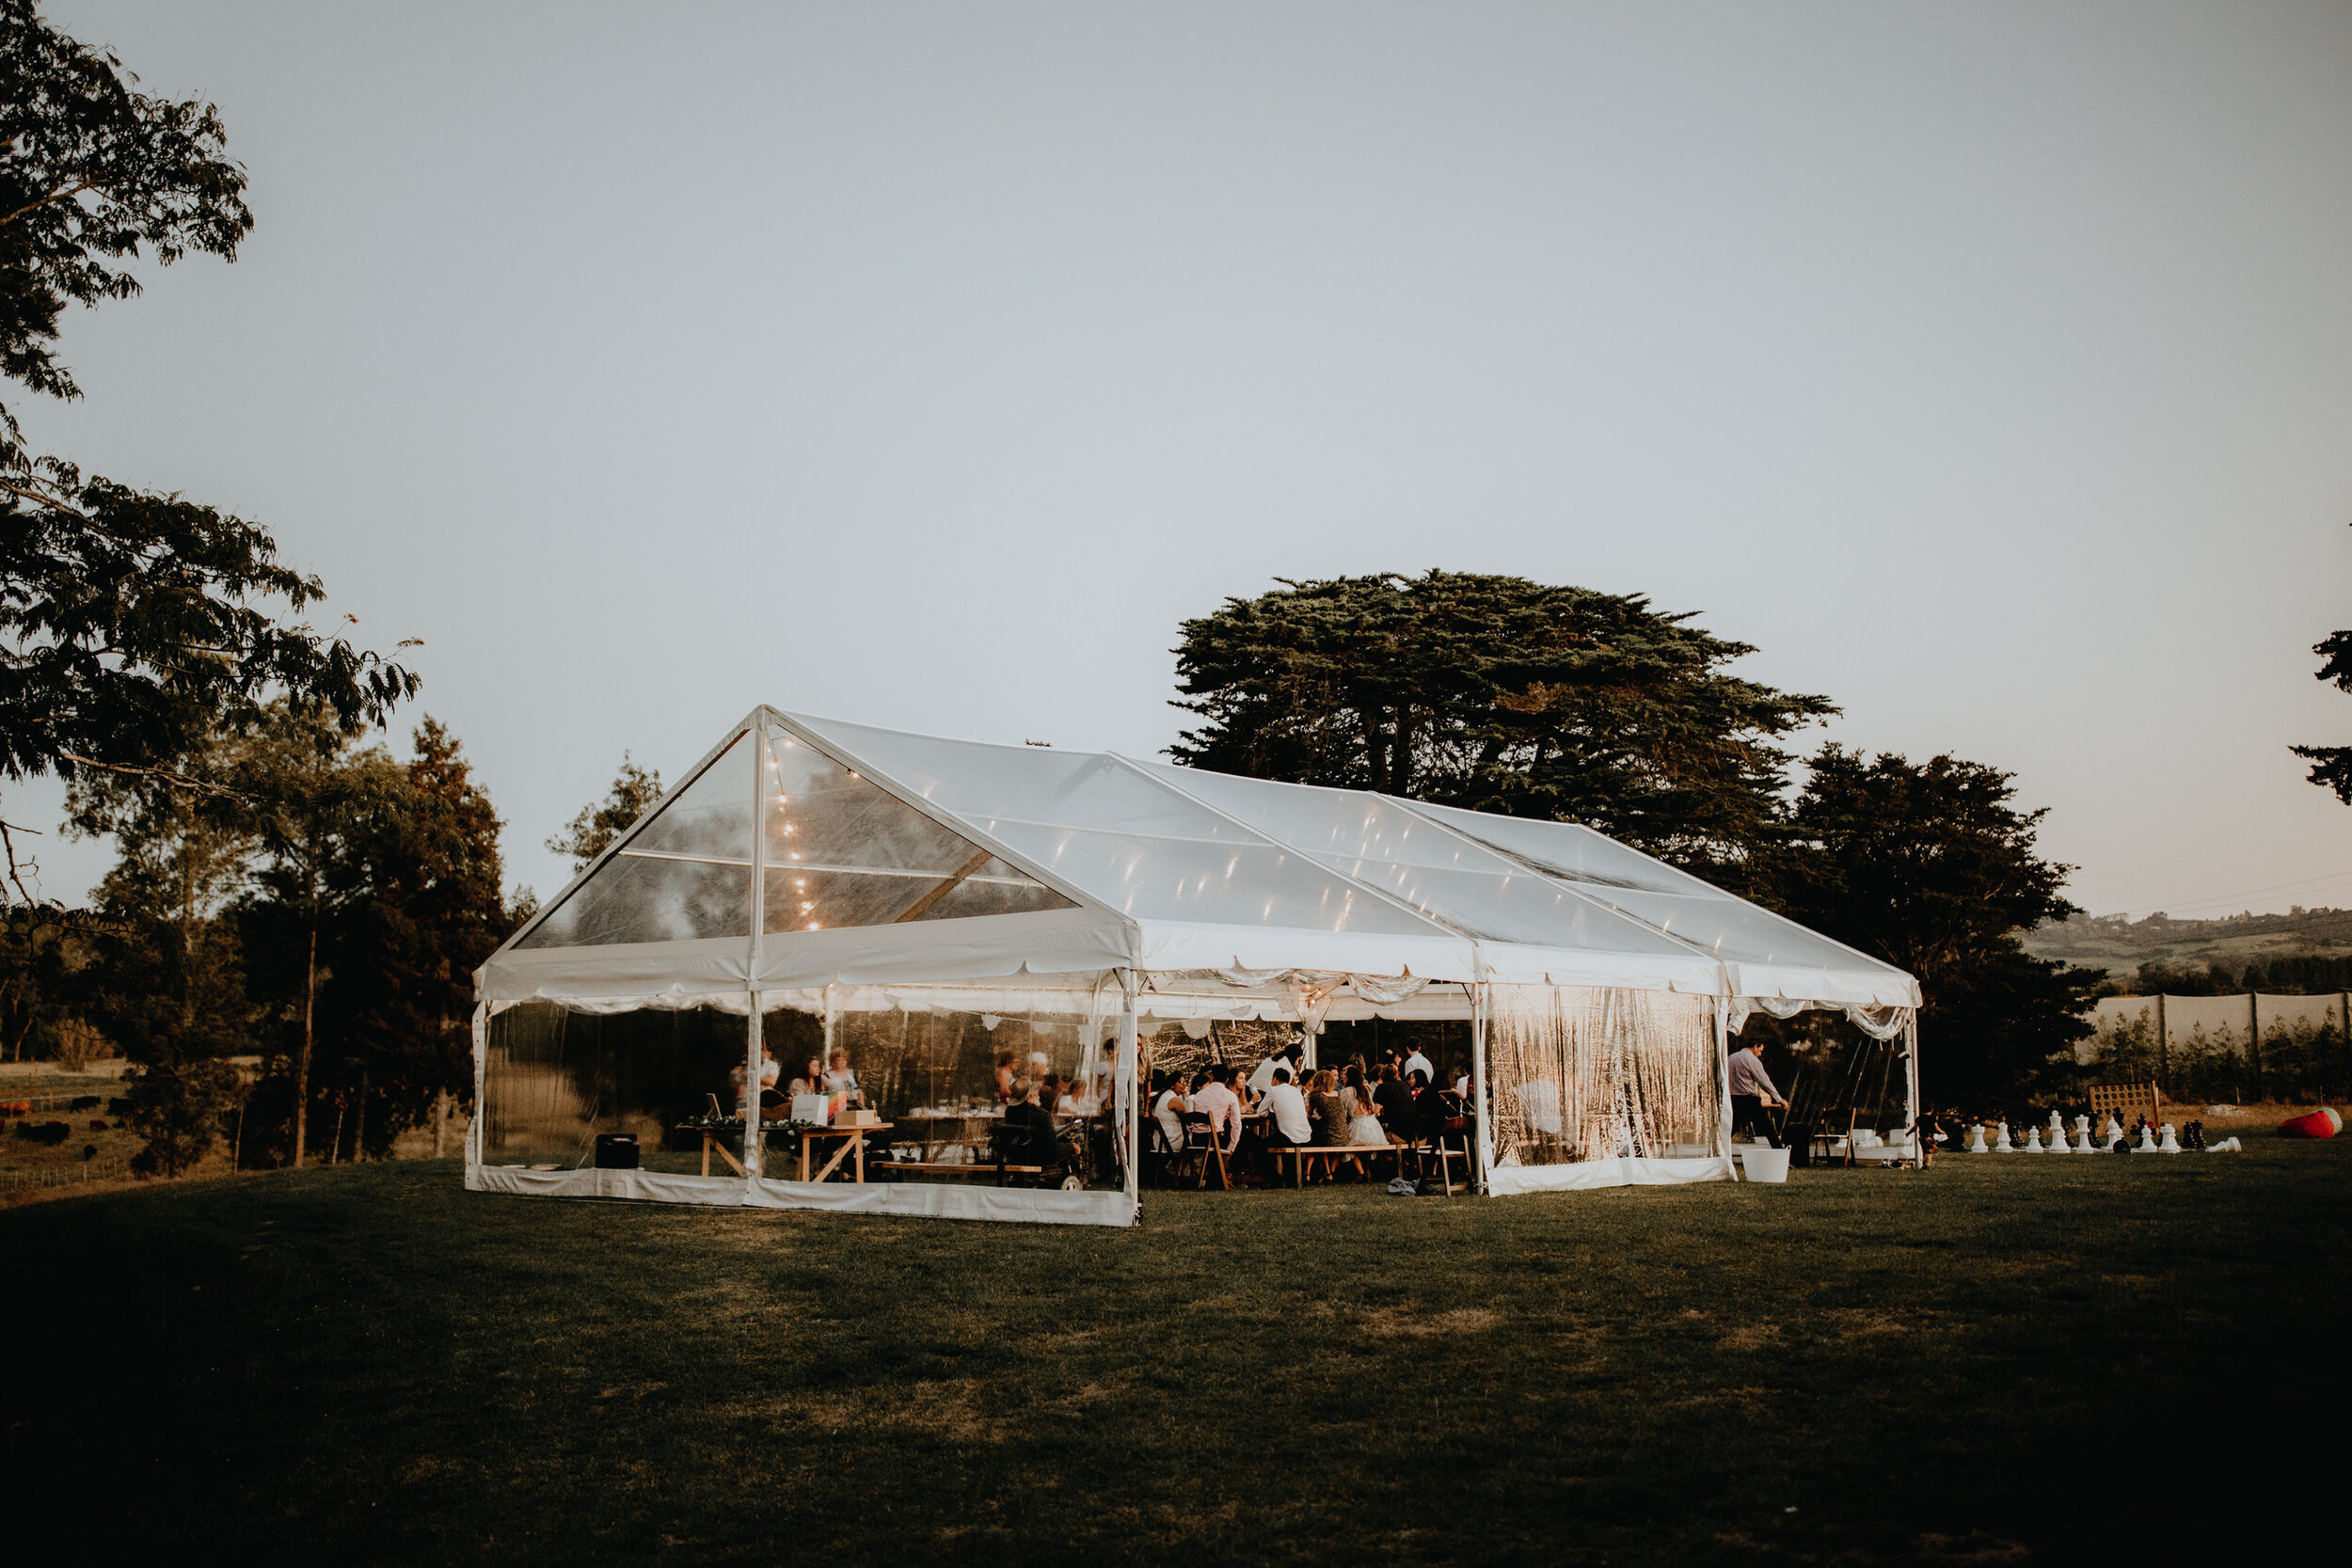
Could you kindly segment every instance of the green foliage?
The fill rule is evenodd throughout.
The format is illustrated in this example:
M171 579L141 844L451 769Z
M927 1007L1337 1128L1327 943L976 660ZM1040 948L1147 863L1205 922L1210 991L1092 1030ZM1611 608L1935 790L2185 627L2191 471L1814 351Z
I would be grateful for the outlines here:
M1809 779L1788 815L1788 838L1759 852L1752 866L1756 896L1801 923L1913 973L1921 983L1922 1088L1930 1102L1979 1102L2063 1072L2070 1046L2090 1032L2081 1014L2100 974L2031 958L2021 946L2020 933L2073 911L2060 892L2070 867L2041 859L2034 843L2043 811L2019 812L2009 774L1945 755L1918 765L1890 753L1871 758L1832 744L1811 760Z
M1414 579L1391 574L1297 582L1183 624L1178 667L1183 707L1204 718L1170 753L1190 766L1295 782L1373 789L1486 811L1585 823L1688 864L1734 859L1770 833L1788 759L1771 742L1835 708L1822 697L1785 693L1729 675L1722 667L1754 650L1688 626L1690 615L1654 612L1645 597L1437 570Z
M2308 782L2331 789L2344 802L2352 805L2352 747L2316 747L2296 746L2289 750L2313 763ZM2352 630L2338 630L2312 648L2323 661L2315 678L2334 685L2341 690L2352 692Z
M79 394L70 373L53 356L59 315L68 301L89 307L135 295L141 287L133 273L112 264L150 251L164 265L192 251L230 259L254 222L244 199L246 174L226 153L224 128L213 104L158 100L135 91L132 77L111 53L90 50L42 23L31 0L0 3L0 373L39 392L69 399Z
M2100 1026L2092 1044L2092 1060L2084 1076L2094 1082L2158 1081L2167 1096L2184 1101L2272 1100L2302 1104L2326 1103L2352 1089L2352 1057L2338 1023L2270 1022L2249 1051L2247 1036L2227 1027L2210 1031L2201 1024L2183 1032L2176 1023L2160 1043L2152 1017L2144 1013Z
M2281 956L2265 962L2257 960L2234 970L2223 959L2194 966L2155 959L2139 965L2131 982L2109 987L2109 994L2204 996L2230 995L2252 991L2284 995L2326 995L2352 990L2352 954L2306 954Z
M330 943L331 974L321 995L323 1021L337 1048L327 1083L369 1095L369 1113L363 1124L370 1148L382 1150L400 1129L421 1122L439 1094L470 1098L472 974L506 935L497 818L453 735L428 716L414 733L412 759L387 768L379 756L367 764L379 774L374 786L360 793L333 876L339 911Z
M0 911L0 1059L21 1061L56 1053L63 1033L77 1022L71 1011L75 975L90 961L92 935L87 922L59 918L54 911L20 905Z
M618 836L659 802L662 793L660 775L637 767L627 751L611 789L603 799L584 806L562 832L545 841L549 852L572 857L575 874L584 871Z
M146 1175L171 1177L186 1172L219 1142L221 1117L235 1106L241 1090L240 1075L232 1064L219 1060L174 1055L146 1063L130 1082L131 1125L146 1138L145 1148L131 1160L133 1168Z
M279 606L297 614L324 593L318 579L279 564L271 537L258 526L202 504L84 474L74 463L24 450L13 412L0 405L0 777L101 771L133 778L168 769L215 728L233 731L257 718L273 690L333 711L344 724L382 718L417 689L416 676L396 664L279 618ZM226 157L222 124L212 105L147 98L113 55L87 49L45 24L26 0L0 4L0 374L46 396L80 395L54 351L63 307L129 297L139 286L124 263L146 254L164 265L194 251L231 259L251 224L242 169ZM5 824L0 827L12 893L32 902Z

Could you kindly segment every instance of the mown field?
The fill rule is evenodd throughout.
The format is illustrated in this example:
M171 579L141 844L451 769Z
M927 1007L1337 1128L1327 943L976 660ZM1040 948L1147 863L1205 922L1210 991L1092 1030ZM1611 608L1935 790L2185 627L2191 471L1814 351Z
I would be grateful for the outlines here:
M1149 1196L1142 1229L1112 1232L556 1202L465 1194L454 1163L408 1162L208 1181L44 1203L4 1212L6 1472L18 1516L67 1519L175 1559L367 1562L1638 1562L2137 1560L2195 1549L2201 1522L2242 1541L2248 1519L2334 1518L2332 1415L2343 1358L2351 1145L2259 1140L2242 1157L1947 1160L1931 1172L1800 1171L1786 1188L1715 1186L1491 1200L1390 1197L1375 1189Z

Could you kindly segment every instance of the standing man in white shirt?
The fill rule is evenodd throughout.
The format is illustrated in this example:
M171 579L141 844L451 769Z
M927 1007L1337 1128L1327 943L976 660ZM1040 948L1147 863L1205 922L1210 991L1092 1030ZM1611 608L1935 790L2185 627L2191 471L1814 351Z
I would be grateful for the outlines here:
M1287 1068L1294 1085L1297 1079L1301 1046L1295 1039L1260 1063L1247 1083L1251 1095L1262 1098L1273 1085L1275 1071Z
M1436 1069L1417 1045L1406 1057L1400 1068L1400 1077L1406 1077L1415 1071L1422 1073L1423 1084L1434 1084L1437 1080Z

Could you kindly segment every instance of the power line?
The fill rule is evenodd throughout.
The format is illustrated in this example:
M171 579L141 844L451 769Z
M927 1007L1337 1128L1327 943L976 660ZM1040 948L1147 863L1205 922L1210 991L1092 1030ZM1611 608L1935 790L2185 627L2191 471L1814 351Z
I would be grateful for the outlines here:
M2352 880L2352 869L2319 877L2210 897L2158 904L2149 906L2152 912L2157 910L2190 909L2226 903L2267 894L2294 890L2340 881Z

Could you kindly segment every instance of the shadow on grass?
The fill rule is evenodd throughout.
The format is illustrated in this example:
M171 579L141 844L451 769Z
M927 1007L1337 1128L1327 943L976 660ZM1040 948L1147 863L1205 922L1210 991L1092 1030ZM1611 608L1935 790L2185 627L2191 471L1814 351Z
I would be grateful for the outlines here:
M127 1538L184 1543L198 1559L373 1561L768 1560L799 1551L844 1561L1436 1561L2005 1560L2032 1548L2113 1548L2156 1508L2234 1502L2217 1479L2276 1447L2271 1485L2291 1490L2296 1449L2268 1410L2339 1362L2347 1145L2261 1142L2240 1158L1947 1161L1930 1172L1801 1171L1787 1188L1711 1186L1489 1199L1391 1199L1375 1189L1148 1196L1142 1229L1107 1231L564 1202L465 1194L453 1162L383 1164L106 1196L0 1214L13 1376L5 1439L11 1490Z

